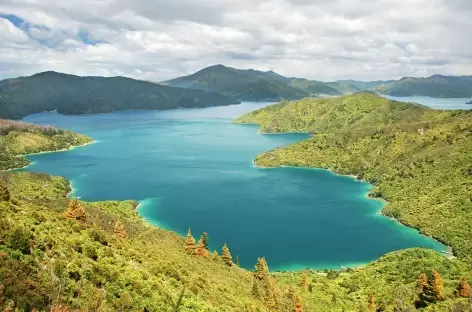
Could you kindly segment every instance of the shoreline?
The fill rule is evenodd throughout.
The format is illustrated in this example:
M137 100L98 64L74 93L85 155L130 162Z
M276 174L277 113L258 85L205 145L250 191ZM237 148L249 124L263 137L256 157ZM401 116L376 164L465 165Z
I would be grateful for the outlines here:
M72 145L68 148L67 149L65 148L57 150L47 151L37 152L25 154L14 155L14 157L22 158L26 158L27 156L44 154L60 152L66 152L72 150L76 148L82 147L100 142L97 140L92 140L92 141L79 145ZM13 171L23 169L28 167L34 164L36 162L30 161L29 163L24 166L20 167L7 169L2 171Z
M371 189L364 194L364 198L371 200L376 200L382 202L382 207L378 210L377 215L387 218L401 225L417 231L419 235L426 237L433 240L438 243L446 247L445 250L440 251L432 249L440 253L447 258L451 259L456 257L451 246L444 242L434 237L421 232L421 230L406 223L402 222L402 220L390 216L383 213L384 209L390 202L385 199L381 197L371 197ZM343 174L337 173L329 169L317 167L311 167L293 166L281 165L274 167L270 167L260 166L256 164L255 159L253 159L252 163L255 168L264 169L290 168L297 169L320 170L325 170L335 175L352 179L356 181L367 183L373 186L376 185L362 179L359 179L357 175L351 174ZM371 263L367 262L366 264Z

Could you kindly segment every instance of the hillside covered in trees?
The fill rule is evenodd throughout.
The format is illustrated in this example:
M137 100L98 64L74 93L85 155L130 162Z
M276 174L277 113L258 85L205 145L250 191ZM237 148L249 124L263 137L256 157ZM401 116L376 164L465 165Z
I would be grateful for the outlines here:
M383 213L419 230L451 246L457 258L472 264L472 241L470 237L472 230L472 155L472 111L438 111L419 105L386 100L376 95L366 92L332 99L307 99L273 105L250 113L237 119L236 122L261 124L261 132L274 132L301 131L315 133L310 139L258 155L255 161L257 165L266 167L287 166L300 166L326 168L338 173L355 175L376 185L369 195L375 197L381 197L390 203L383 208Z
M0 170L4 170L22 167L30 164L29 160L23 157L16 157L20 155L49 151L66 150L74 146L80 146L92 142L92 139L83 135L60 129L47 126L45 127L27 123L10 120L0 119Z
M434 251L420 248L392 252L361 268L332 271L270 272L270 259L254 259L255 269L251 271L238 267L238 260L231 256L231 246L223 245L220 250L208 251L208 241L212 238L211 233L192 233L190 229L186 238L151 225L137 215L138 202L128 201L85 202L67 197L71 190L70 182L63 178L40 173L2 172L0 178L0 311L51 311L56 312L85 311L179 311L245 312L362 311L412 311L417 308L423 311L468 311L472 272L471 265L463 255L458 259L449 259ZM36 149L47 150L61 149L63 145L51 145L46 135L59 136L67 131L4 120L0 135L2 139L14 133L35 134L27 139L29 146L34 143ZM367 114L362 116L369 120L365 100L371 99L368 93L356 99L358 111ZM421 112L424 108L416 106L408 113ZM279 109L290 104L282 104L266 110ZM19 146L14 142L5 146L9 149ZM393 115L402 115L398 107ZM378 117L388 125L387 117ZM328 122L323 128L332 129ZM86 142L91 139L83 137Z
M371 89L378 93L396 96L427 96L441 98L467 98L472 97L472 76L454 76L434 75L432 76L423 78L405 77L399 80L389 82L376 86Z
M157 110L181 108L185 107L192 108L228 105L238 103L238 101L219 94L198 90L168 87L150 82L123 77L83 77L53 72L43 72L32 76L8 79L0 81L0 118L18 119L33 113L56 110L62 114L85 114L110 112L133 109L153 109Z

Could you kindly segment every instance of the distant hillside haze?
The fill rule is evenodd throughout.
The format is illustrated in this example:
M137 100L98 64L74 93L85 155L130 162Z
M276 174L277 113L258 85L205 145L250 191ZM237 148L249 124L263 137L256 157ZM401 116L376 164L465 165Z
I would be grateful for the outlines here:
M472 76L446 76L436 75L426 78L404 78L396 80L359 81L350 79L326 82L301 78L283 76L273 71L261 71L250 69L246 70L231 68L220 64L205 68L193 74L162 82L161 84L177 87L197 89L216 92L244 101L271 101L300 99L307 96L316 97L329 97L365 91L373 91L377 93L395 96L426 96L442 98L465 97L472 97Z
M238 101L218 93L213 93L201 90L164 86L159 84L122 77L82 77L49 71L26 77L8 79L0 81L0 118L18 119L33 113L56 110L62 114L81 114L102 113L133 109L146 109L157 110L181 108L194 108L235 104L239 103Z
M205 68L191 75L186 76L162 82L162 84L170 86L197 89L216 92L235 98L242 101L265 101L290 100L303 98L309 96L319 96L323 95L332 96L340 95L341 93L334 89L322 83L298 78L288 78L271 71L264 72L251 69L247 70L242 70L224 66L220 64Z
M425 78L418 78L406 77L399 80L377 86L372 89L374 91L381 94L385 94L395 96L427 96L441 98L465 98L472 97L472 76L450 76L435 75Z

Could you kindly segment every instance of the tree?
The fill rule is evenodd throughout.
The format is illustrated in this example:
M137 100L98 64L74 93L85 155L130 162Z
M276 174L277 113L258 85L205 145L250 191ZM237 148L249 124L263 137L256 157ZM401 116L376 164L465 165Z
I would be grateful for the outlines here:
M254 275L252 288L251 292L254 297L255 298L259 300L262 299L261 288L260 290L259 282L255 276Z
M204 248L207 250L209 250L208 239L208 234L207 232L203 232L201 235L200 239L203 241Z
M69 203L68 207L64 215L68 218L74 219L82 222L86 221L86 213L84 209L80 204L74 197Z
M10 199L10 193L8 188L7 185L4 180L0 180L0 201L9 201Z
M254 274L255 276L258 280L262 280L266 279L267 276L268 278L269 270L268 265L264 257L257 259L257 263L255 266L255 270Z
M302 276L301 283L301 287L303 291L306 291L307 289L308 283L307 279L307 275L305 271L303 271Z
M187 253L191 255L195 254L196 247L195 244L195 240L192 235L191 233L191 229L189 228L186 241L185 244L185 249Z
M465 277L463 277L458 285L456 292L456 295L460 297L467 298L469 298L472 294L471 286L470 286Z
M4 294L4 285L2 284L0 284L0 306L4 303L5 299Z
M422 291L426 288L428 280L427 275L425 273L421 273L423 274L420 274L417 280L417 288L419 292L424 292Z
M230 254L229 248L228 248L226 243L225 243L222 249L222 259L228 266L232 266L233 265L231 253Z
M275 308L278 304L277 299L272 281L268 278L265 281L264 279L265 289L265 294L264 301L267 307L271 308L271 309Z
M303 307L301 301L300 296L296 296L295 300L294 309L293 307L293 312L303 312Z
M432 270L432 272L428 280L428 282L422 293L420 294L420 298L424 305L425 304L434 303L438 301L441 301L445 299L444 289L444 285L442 279L440 275L436 270Z
M195 255L204 257L208 257L208 250L204 247L204 243L202 239L200 239L197 246L195 250Z
M376 310L376 306L374 293L372 290L368 298L368 306L369 312L375 312Z
M114 233L117 238L122 241L123 241L127 238L127 234L124 228L124 226L121 220L117 220L115 223L114 228Z

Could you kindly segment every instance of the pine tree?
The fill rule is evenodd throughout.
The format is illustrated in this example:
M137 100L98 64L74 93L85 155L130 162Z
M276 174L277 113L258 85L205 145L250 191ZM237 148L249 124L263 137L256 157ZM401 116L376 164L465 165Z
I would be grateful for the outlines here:
M444 300L445 298L444 289L444 285L442 279L440 275L437 271L433 270L428 280L428 282L422 293L420 295L421 300L424 304L433 303Z
M203 242L204 248L207 250L209 250L208 239L208 234L207 232L203 232L200 238Z
M261 281L268 277L269 271L268 265L264 257L257 259L257 263L255 267L255 271L254 273L257 279Z
M308 283L307 276L306 272L305 271L302 273L301 286L302 290L305 291L307 290Z
M467 281L465 277L463 277L458 285L456 292L456 295L460 297L468 298L472 296L472 291L471 287Z
M232 266L233 265L231 253L230 254L229 248L228 248L226 243L225 243L222 249L222 259L228 266Z
M260 290L259 282L255 276L254 276L253 281L252 290L251 292L254 297L254 298L259 300L262 299L261 288Z
M5 299L4 292L4 285L2 284L0 284L0 306L4 303Z
M419 292L424 292L422 291L426 288L428 280L427 275L425 273L421 273L423 274L420 274L417 280L417 284L416 285Z
M186 241L185 244L185 249L187 253L191 255L195 254L196 247L195 244L195 240L192 235L191 233L191 229L189 228Z
M127 236L127 234L124 228L124 226L121 220L117 220L115 223L114 228L114 233L116 237L122 241L126 240Z
M86 222L86 213L84 209L74 197L69 203L68 208L65 213L65 216L69 218L84 222L85 220Z
M266 278L268 279L264 280L265 288L265 294L264 301L267 307L271 308L271 309L275 308L278 304L273 285L272 280L271 282L270 278Z
M10 193L8 188L7 185L4 180L0 180L0 201L9 201L10 199Z
M374 292L372 291L369 296L368 301L368 306L369 312L374 312L376 311L376 307L375 300Z
M195 251L195 255L203 257L208 257L208 250L204 247L204 243L202 239L200 239L197 246Z
M293 312L303 312L303 307L301 301L300 296L296 296L295 300L294 309L293 307Z

